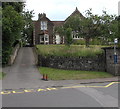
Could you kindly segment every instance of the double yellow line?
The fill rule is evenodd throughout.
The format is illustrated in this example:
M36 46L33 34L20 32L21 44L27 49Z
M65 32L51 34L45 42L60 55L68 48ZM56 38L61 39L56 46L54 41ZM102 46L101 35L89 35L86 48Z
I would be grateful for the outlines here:
M109 87L114 84L120 83L120 82L112 82L107 85L103 86L74 86L66 87L62 87L63 89L68 88L76 88L85 87L98 88L105 88Z
M83 85L79 86L71 86L67 87L55 88L50 88L40 89L42 88L36 89L32 89L18 90L14 90L10 91L12 90L6 91L1 91L0 94L4 95L7 94L16 94L20 93L18 94L22 93L20 94L25 93L36 92L40 92L49 91L61 89L74 88L84 88L88 87L95 88L107 88L114 84L116 84L120 83L120 82L112 82L107 85L103 86L83 86L85 85L81 86Z

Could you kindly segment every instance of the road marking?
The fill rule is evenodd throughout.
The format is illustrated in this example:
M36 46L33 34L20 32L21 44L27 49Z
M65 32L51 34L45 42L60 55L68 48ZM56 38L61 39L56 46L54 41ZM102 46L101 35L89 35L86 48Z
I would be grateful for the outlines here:
M23 92L16 91L12 91L12 93L25 93L22 91Z
M111 83L105 86L105 87L109 87L115 83L116 82L111 82Z
M61 89L74 88L85 88L89 87L93 88L91 87L96 88L107 88L113 85L113 84L117 84L120 83L120 82L112 82L104 86L87 86L83 85L79 86L72 86L66 87L68 86L63 87L59 88L61 87L57 88L49 88L41 89L43 88L35 89L30 89L18 90L14 90L10 91L12 90L8 91L10 90L6 91L1 91L0 94L4 95L15 94L19 94L17 93L21 94L23 93L27 93L31 92L29 93L36 92L49 91L51 91Z
M43 91L47 91L44 89L38 89L37 92Z

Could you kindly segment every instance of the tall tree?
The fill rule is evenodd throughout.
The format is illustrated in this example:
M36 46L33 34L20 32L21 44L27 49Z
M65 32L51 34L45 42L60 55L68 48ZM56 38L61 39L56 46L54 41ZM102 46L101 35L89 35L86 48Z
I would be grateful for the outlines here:
M112 41L116 36L117 38L117 29L118 31L117 24L117 20L115 20L116 15L115 17L115 15L110 15L106 13L108 12L104 11L103 12L103 13L101 17L101 28L100 26L101 30L101 37L105 38L103 39L105 40L107 40L110 41L108 40Z
M25 24L24 23L23 35L22 39L23 43L26 43L24 44L29 43L31 46L33 42L33 37L32 39L33 33L33 22L32 17L33 19L33 13L34 15L33 11L24 11L23 13Z
M14 9L14 6L6 4L3 3L3 7L2 11L3 15L2 18L2 62L3 64L7 64L11 53L12 51L13 45L17 39L18 40L21 39L21 33L23 29L24 22L23 17L21 13L23 11L18 10L17 11L15 7ZM18 4L19 6L19 3Z
M66 28L72 28L72 31L78 32L78 34L79 36L84 38L86 42L86 46L88 47L89 46L89 42L91 38L93 38L98 35L99 35L99 31L100 27L99 29L100 21L100 17L97 15L93 15L91 11L91 9L90 9L86 11L86 16L83 18L78 17L80 16L75 16L68 19L68 22L67 20L64 26Z

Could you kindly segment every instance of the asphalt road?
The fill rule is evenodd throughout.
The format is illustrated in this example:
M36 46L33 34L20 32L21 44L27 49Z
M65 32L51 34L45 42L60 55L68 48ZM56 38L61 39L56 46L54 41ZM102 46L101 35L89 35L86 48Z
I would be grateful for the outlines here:
M72 86L57 88L53 88L39 89L41 88L35 89L26 89L26 92L22 92L23 90L16 91L12 91L15 93L8 93L7 91L3 93L2 97L2 101L3 107L118 107L118 84L120 83L97 83L95 84L86 84L84 85L80 84L76 86Z

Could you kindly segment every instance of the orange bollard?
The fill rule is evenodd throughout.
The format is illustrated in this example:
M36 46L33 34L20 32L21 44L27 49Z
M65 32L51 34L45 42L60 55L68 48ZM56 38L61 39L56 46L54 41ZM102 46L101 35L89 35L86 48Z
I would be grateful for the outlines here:
M46 77L45 80L48 81L48 77L46 73Z
M43 73L43 76L42 80L45 80L45 75Z

